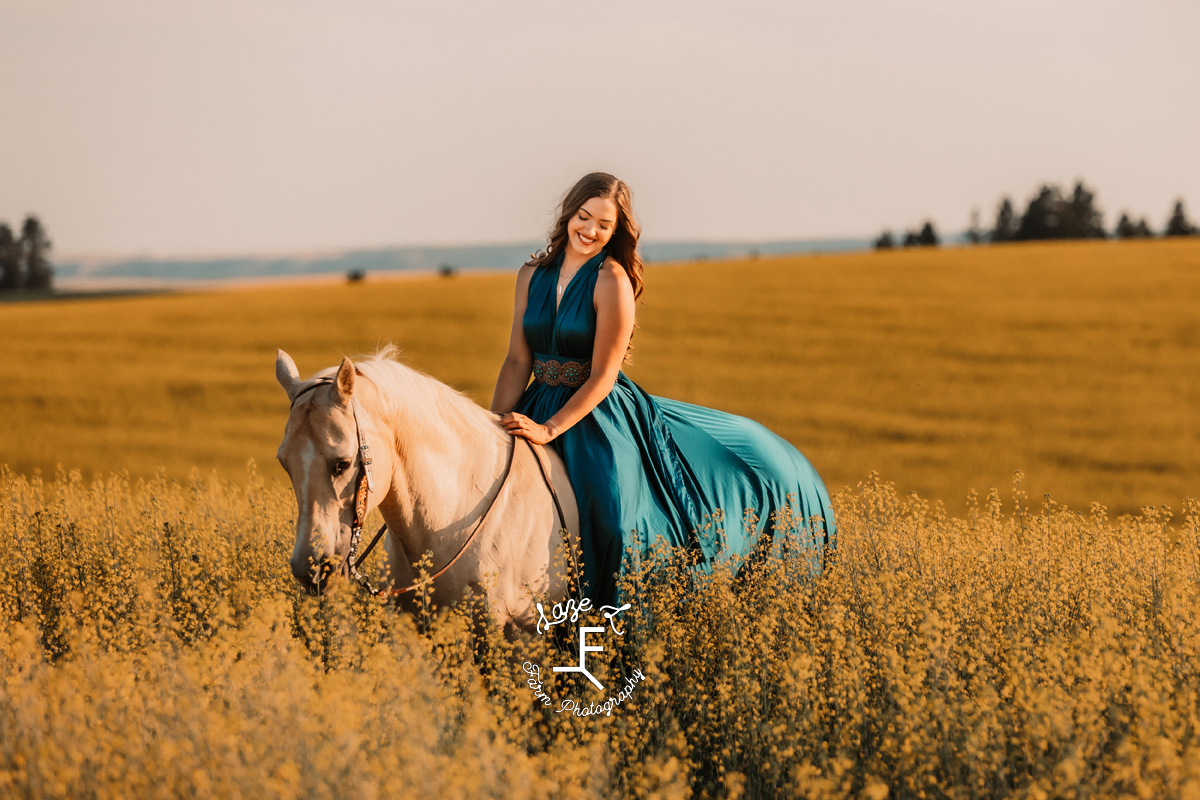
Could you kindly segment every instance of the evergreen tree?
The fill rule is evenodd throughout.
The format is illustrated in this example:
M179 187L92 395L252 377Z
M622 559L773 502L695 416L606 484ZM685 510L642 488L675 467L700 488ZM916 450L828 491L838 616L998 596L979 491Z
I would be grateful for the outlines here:
M52 245L43 227L36 216L30 215L23 224L19 247L25 275L25 287L32 289L51 289L53 280L53 271L49 262L48 255Z
M920 234L916 231L910 230L906 232L902 243L905 248L917 246L921 246Z
M1166 225L1164 235L1170 237L1196 235L1200 230L1187 219L1182 199L1178 199L1174 206L1173 212Z
M935 247L939 245L940 241L938 236L931 221L926 220L918 235L918 244L921 246L930 246Z
M1006 242L1014 239L1017 231L1017 222L1011 198L1004 197L998 207L994 226L990 234L990 242Z
M877 250L889 250L895 248L895 243L892 234L890 230L884 230L881 234L874 242L874 248Z
M0 290L14 290L20 287L20 263L19 250L12 230L6 223L0 222Z
M1148 238L1154 236L1145 218L1144 217L1135 224L1127 213L1123 212L1114 231L1114 235L1118 238L1122 239L1139 238Z
M1029 203L1013 238L1017 240L1038 240L1106 238L1101 213L1095 205L1095 194L1078 181L1070 197L1065 197L1057 185L1043 184Z
M1134 238L1135 224L1130 219L1126 211L1122 213L1114 230L1114 235L1120 239Z
M1014 237L1015 240L1038 240L1059 238L1058 234L1061 224L1061 214L1064 204L1060 189L1056 186L1042 185L1035 196L1031 198L1021 219Z
M1067 224L1065 228L1066 238L1093 238L1106 239L1107 235L1103 222L1103 214L1095 204L1095 193L1084 185L1082 181L1077 181L1068 204Z

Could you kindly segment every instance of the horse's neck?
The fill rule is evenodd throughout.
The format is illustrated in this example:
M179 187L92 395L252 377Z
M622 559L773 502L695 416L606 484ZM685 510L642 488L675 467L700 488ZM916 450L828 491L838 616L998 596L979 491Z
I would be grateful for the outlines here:
M392 432L389 444L394 462L390 487L379 508L393 534L399 538L408 556L415 559L430 549L437 556L443 549L454 547L461 538L458 534L470 529L483 511L482 500L500 477L507 452L500 443L470 428L448 425L440 414L421 415L419 411L401 405L390 418L385 415L379 417Z

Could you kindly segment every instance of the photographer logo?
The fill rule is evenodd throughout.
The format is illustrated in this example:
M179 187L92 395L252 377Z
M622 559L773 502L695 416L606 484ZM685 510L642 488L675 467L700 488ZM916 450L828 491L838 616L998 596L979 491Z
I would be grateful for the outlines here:
M536 604L539 615L537 630L543 636L555 626L579 622L581 615L597 609L609 626L580 625L577 630L578 658L576 663L553 666L551 674L577 674L587 679L591 692L601 695L586 700L569 697L561 700L554 713L571 713L575 716L585 717L597 715L612 716L614 709L632 696L638 684L645 680L640 669L633 669L623 682L619 690L612 692L588 669L588 654L605 652L603 637L607 634L623 636L624 631L618 627L617 617L632 606L628 603L618 606L603 605L596 609L587 597L578 602L573 599L553 605L548 617L542 603ZM529 676L527 684L534 693L534 697L546 706L553 706L553 700L546 691L540 664L525 661L522 668ZM594 639L589 643L589 634Z

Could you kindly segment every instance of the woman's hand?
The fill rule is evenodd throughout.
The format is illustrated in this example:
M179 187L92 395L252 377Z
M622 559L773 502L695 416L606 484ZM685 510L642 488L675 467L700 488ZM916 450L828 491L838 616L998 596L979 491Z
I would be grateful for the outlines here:
M543 445L555 438L557 432L546 425L536 423L525 415L513 412L501 416L500 423L510 434L522 436L534 443Z

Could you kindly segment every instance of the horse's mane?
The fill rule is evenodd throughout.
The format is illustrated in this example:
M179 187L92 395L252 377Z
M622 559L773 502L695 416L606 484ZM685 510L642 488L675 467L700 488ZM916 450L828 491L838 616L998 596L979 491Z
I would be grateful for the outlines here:
M389 343L377 350L374 354L355 361L355 366L380 389L388 412L397 412L401 406L411 411L415 409L429 415L435 415L451 427L465 427L492 441L507 442L508 436L490 414L465 395L430 376L396 360L400 349ZM315 374L314 379L335 377L338 367L332 367Z

